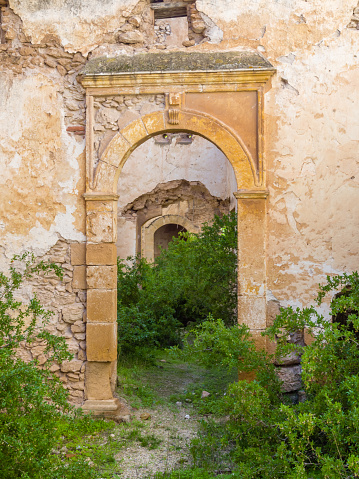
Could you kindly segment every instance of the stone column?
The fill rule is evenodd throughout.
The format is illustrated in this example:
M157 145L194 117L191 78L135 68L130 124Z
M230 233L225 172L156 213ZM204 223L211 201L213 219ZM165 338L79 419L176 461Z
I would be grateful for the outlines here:
M235 195L238 202L238 316L238 320L239 324L246 324L250 329L258 348L266 348L266 339L261 336L261 332L265 330L266 326L266 199L269 193L264 190L239 190Z
M117 363L117 277L116 226L117 204L118 196L113 194L85 193L84 197L86 201L86 231L87 235L86 256L87 308L86 346L87 358L85 381L85 389L86 401L82 409L110 417L127 416L129 413L114 395L117 375L116 367Z

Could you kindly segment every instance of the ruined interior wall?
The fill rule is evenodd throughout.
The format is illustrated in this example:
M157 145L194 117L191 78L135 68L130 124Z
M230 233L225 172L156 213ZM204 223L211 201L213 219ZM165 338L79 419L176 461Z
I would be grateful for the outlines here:
M193 15L192 28L202 29L195 21L205 22L205 29L183 47L182 38L172 42L154 29L153 18L147 0L93 0L85 2L74 0L9 0L10 8L2 8L2 29L0 48L0 160L1 168L0 269L5 270L13 253L30 249L40 256L58 253L66 259L61 264L73 266L68 262L70 243L84 243L84 204L81 196L84 190L84 93L76 77L88 56L122 54L180 48L195 51L242 49L254 49L264 54L277 69L271 88L265 95L265 148L269 191L267 252L269 300L277 299L283 304L305 304L312 301L316 285L328 274L359 269L359 248L357 238L359 212L358 189L358 106L359 86L358 65L359 35L355 0L196 0L198 20ZM80 308L84 309L83 296L65 289L62 293L78 310L74 317L81 330ZM110 117L99 137L98 149L105 133L108 139L114 126ZM123 104L133 99L121 98L110 107L124 115ZM82 363L76 365L74 378L82 381ZM80 344L67 325L64 330ZM51 308L52 294L49 289L48 300ZM61 326L60 309L55 310Z
M183 216L189 215L192 221L199 226L204 222L212 219L215 213L219 213L213 205L213 201L209 197L206 202L209 211L203 212L203 205L196 194L191 197L185 187L182 192L183 199L179 191L176 198L168 202L167 206L162 205L158 193L157 202L160 209L152 208L152 212L144 213L142 208L129 214L127 206L141 196L156 189L156 185L164 185L162 189L167 188L175 180L184 180L201 183L207 188L211 197L225 200L229 198L234 201L233 193L237 190L233 169L227 159L220 150L207 140L198 136L193 136L193 142L189 144L178 144L179 135L174 135L170 144L160 144L153 138L145 142L132 153L123 168L118 184L119 201L118 206L118 253L121 258L134 255L140 248L135 234L139 235L139 224L137 220L137 212L141 211L143 223L152 217L167 214L179 214ZM214 203L219 202L214 198Z

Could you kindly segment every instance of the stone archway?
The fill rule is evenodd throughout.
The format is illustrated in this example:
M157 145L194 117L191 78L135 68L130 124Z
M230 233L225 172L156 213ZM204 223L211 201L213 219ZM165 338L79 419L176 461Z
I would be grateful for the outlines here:
M218 73L218 67L215 61L211 72L186 71L185 75L180 71L161 72L159 79L146 71L130 75L125 74L90 74L82 81L87 90L88 119L87 124L87 191L84 196L86 202L87 242L86 253L87 275L87 354L86 387L87 401L84 407L90 410L118 414L121 406L114 396L117 351L116 322L117 291L116 270L117 201L116 186L123 166L134 149L153 136L163 133L180 131L200 135L215 144L224 154L232 165L239 190L235 194L238 204L239 233L238 238L239 259L238 270L239 304L239 322L247 324L262 347L260 332L266 328L266 265L265 242L265 201L267 194L265 187L265 169L263 165L262 120L263 98L263 86L273 72L268 66L258 70L239 70ZM116 133L102 154L95 170L93 156L93 100L95 95L104 96L125 91L140 93L163 91L165 83L167 89L165 110L153 112L136 118ZM247 143L238 132L246 121L247 113L243 110L241 124L233 123L233 107L240 98L248 103L247 90L256 92L250 99L258 115L251 120L255 128L250 135L243 129L243 136L247 135ZM224 98L228 105L228 111L222 111L220 98ZM244 97L237 96L243 90ZM252 154L256 148L256 157Z
M199 230L199 228L186 218L182 216L178 215L165 215L150 219L142 225L141 232L142 239L141 242L141 252L143 257L147 258L148 261L153 262L155 255L155 247L154 236L156 232L160 228L166 225L174 224L182 226L185 230L191 233L197 233Z

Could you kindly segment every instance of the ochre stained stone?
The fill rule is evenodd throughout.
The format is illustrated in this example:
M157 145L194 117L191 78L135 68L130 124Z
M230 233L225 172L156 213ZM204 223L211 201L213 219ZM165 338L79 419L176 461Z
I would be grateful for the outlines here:
M117 313L117 290L104 290L90 289L87 293L87 319L88 323L98 322L105 323L111 323L116 321Z
M117 327L116 323L101 324L88 322L87 325L86 339L87 349L86 351L88 360L101 362L114 361L117 357Z
M87 288L86 277L86 268L85 264L80 266L74 266L73 274L72 287L75 289L80 289L84 290Z
M71 264L75 266L76 265L84 265L86 262L86 244L84 243L72 243L71 246Z
M138 119L129 124L129 125L121 130L121 133L132 146L148 136L148 134L141 119Z
M104 242L105 243L114 243L117 236L115 226L116 220L114 212L90 212L87 216L86 220L87 232L87 237L89 242L98 243Z
M101 265L95 266L87 266L87 273L86 275L88 288L93 289L112 289L116 288L117 280L117 266Z
M85 376L85 382L86 388L85 392L87 399L91 399L104 400L113 398L110 384L111 362L103 362L101 363L88 361L87 364Z
M165 129L164 113L162 112L157 112L147 115L142 118L144 124L149 134L157 133L158 132Z
M103 243L99 244L88 244L86 252L86 265L116 265L117 261L117 254L116 245L113 243Z

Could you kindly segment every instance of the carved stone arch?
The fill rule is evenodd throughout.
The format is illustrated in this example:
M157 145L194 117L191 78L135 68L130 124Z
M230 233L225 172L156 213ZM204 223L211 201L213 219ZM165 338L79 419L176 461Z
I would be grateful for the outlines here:
M169 125L166 120L165 112L155 112L140 118L132 122L124 128L112 139L101 157L96 171L94 183L94 190L99 193L116 193L118 179L125 163L134 149L155 135L171 131L186 131L200 135L210 141L221 150L233 167L237 183L238 189L252 189L261 185L252 157L238 136L220 121L209 116L192 111L180 111L178 125Z
M127 416L115 393L117 349L117 250L117 183L123 166L132 152L151 137L166 132L188 132L204 137L218 147L232 165L237 182L238 240L238 322L247 324L260 347L267 347L261 333L266 327L266 293L267 289L266 240L266 191L264 132L264 96L270 87L270 77L276 73L274 67L262 56L252 52L175 52L161 54L120 55L114 58L99 57L89 61L82 73L80 81L86 90L86 173L86 263L87 299L86 350L87 358L85 379L86 397L85 409L112 416ZM127 95L161 95L165 97L164 109L140 117L123 128L114 136L99 159L94 178L94 164L96 160L96 129L95 102L100 98Z
M164 215L158 217L149 219L142 225L141 230L141 255L151 262L155 261L154 260L154 251L155 247L154 240L154 236L157 230L163 226L171 224L176 224L181 226L191 233L199 233L199 227L185 217L180 215Z

